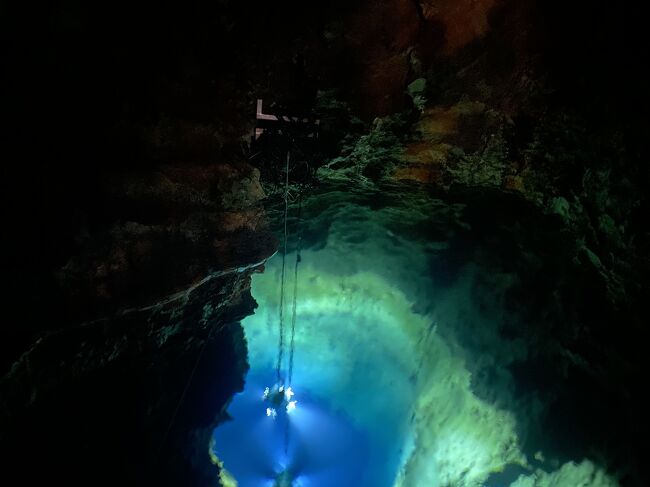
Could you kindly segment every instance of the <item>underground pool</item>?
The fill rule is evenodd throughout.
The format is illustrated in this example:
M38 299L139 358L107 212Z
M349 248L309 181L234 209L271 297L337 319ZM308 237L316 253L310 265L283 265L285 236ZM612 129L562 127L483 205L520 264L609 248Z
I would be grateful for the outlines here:
M267 262L265 271L253 277L252 294L259 304L255 314L243 320L250 366L244 390L228 405L228 419L214 431L211 451L222 467L223 486L402 487L520 487L550 485L619 485L590 459L553 451L552 442L544 442L535 424L540 412L520 399L511 365L526 360L530 353L525 339L503 333L504 322L522 319L506 315L505 294L522 279L514 269L498 268L499 252L476 237L482 217L479 211L466 206L429 199L419 216L404 218L399 204L415 207L413 201L398 203L370 198L337 202L336 196L314 209L308 225L299 231L326 235L318 245L305 244L295 273L297 250L293 247L284 258L280 252ZM281 386L291 391L274 402L267 397ZM420 234L423 219L427 219L428 234ZM294 242L298 223L293 221ZM599 483L583 483L597 478Z

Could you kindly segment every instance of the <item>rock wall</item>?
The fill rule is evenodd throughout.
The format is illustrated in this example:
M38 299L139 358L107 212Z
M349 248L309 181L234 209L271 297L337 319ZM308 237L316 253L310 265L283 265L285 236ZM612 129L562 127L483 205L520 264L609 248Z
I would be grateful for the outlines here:
M217 485L218 471L209 461L208 450L211 432L233 394L242 387L246 369L246 348L238 320L251 313L256 305L250 294L250 277L275 250L276 240L267 227L259 201L263 195L256 170L246 165L167 165L154 173L121 176L107 181L106 192L110 212L120 219L84 232L79 237L79 249L56 273L61 310L39 310L50 321L28 335L34 338L0 379L0 442L7 475L13 475L27 485L55 481L73 485Z

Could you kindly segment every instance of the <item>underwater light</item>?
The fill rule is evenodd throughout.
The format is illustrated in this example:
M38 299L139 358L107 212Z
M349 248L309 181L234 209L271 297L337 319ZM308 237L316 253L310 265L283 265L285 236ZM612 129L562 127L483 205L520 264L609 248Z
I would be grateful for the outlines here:
M271 406L266 408L266 416L276 418L277 416L277 410L284 409L288 413L296 409L297 400L292 400L292 398L295 394L291 387L287 387L277 384L272 387L266 387L262 396L262 400L270 402Z

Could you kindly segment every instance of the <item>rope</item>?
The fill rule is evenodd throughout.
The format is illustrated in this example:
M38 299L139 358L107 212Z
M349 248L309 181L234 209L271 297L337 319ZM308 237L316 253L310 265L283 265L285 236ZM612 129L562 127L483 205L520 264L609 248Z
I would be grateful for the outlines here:
M281 281L280 292L279 315L279 333L278 354L276 368L277 383L281 384L281 368L284 352L284 309L285 279L286 259L288 234L287 227L288 211L289 189L289 175L290 153L288 150L286 161L285 193L284 196L284 239L282 259Z
M291 385L292 381L294 358L294 347L295 330L297 311L298 277L298 267L301 260L301 251L302 233L299 231L294 270L294 287L293 292L292 315L291 325L290 344L289 371L288 369L288 385ZM300 230L301 226L302 193L299 195L298 218L298 225Z

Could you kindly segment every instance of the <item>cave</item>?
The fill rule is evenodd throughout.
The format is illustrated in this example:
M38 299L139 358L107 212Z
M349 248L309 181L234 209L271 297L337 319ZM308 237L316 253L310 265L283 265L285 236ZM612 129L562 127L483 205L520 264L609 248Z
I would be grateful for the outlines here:
M3 132L4 310L0 336L0 454L3 485L257 487L641 487L650 484L642 453L649 430L646 384L650 275L648 128L647 52L641 14L632 5L532 0L334 0L330 2L141 1L98 4L57 0L49 2L3 4L3 107L8 122Z

